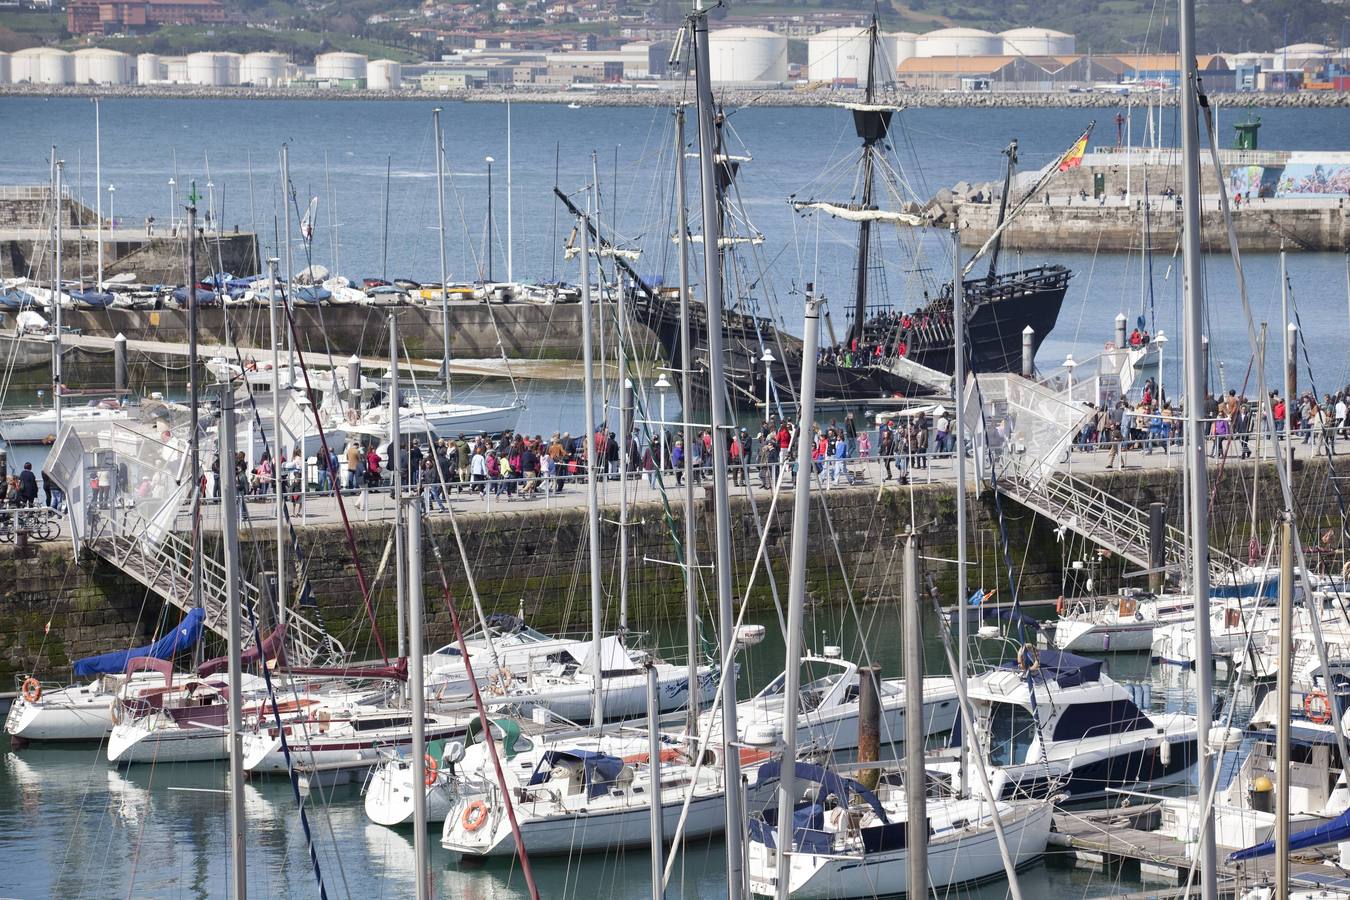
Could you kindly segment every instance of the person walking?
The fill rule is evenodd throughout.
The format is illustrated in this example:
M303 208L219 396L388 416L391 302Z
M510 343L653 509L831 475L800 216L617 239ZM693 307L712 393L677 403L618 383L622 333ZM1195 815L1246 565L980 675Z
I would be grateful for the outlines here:
M36 477L33 471L31 462L26 462L19 475L19 505L24 508L33 508L38 494L38 486Z

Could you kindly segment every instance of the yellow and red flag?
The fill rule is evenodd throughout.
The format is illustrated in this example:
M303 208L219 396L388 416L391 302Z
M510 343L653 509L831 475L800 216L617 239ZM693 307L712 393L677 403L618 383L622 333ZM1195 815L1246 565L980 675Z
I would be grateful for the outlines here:
M1080 166L1087 147L1088 140L1095 124L1094 121L1075 142L1060 158L1058 162L1058 171L1062 173Z

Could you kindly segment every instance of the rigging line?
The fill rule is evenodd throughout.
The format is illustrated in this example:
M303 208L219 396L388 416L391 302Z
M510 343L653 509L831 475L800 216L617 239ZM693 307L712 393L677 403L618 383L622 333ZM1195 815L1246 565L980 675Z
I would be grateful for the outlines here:
M429 542L442 588L444 605L449 613L464 664L467 678L479 720L483 726L484 741L487 745L517 850L517 856L532 900L538 900L540 894L535 882L525 842L515 812L514 804L507 786L500 756L492 734L492 726L475 676L441 552L439 542L433 540ZM419 507L417 514L426 518ZM417 652L421 652L420 648L413 648Z
M363 602L372 626L372 633L384 662L388 665L388 657L371 602L371 593L361 561L353 529L348 516L340 485L334 479L333 492L342 522L345 538L353 563ZM321 448L326 460L332 456L324 430L318 405L311 405L319 436ZM297 358L305 381L305 390L311 397L314 392L310 379L308 365L303 354L298 354ZM298 329L289 302L283 306L288 326L294 340L298 340Z

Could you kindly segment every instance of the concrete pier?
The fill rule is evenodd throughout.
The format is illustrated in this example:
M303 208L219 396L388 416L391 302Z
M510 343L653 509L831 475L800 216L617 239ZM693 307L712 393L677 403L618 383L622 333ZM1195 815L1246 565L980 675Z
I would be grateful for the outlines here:
M62 678L71 658L143 642L157 622L161 603L124 573L98 558L83 556L71 563L71 545L63 539L38 546L22 559L12 544L0 545L0 600L7 612L7 626L0 630L0 681L15 672L39 671L44 678ZM914 521L927 529L926 553L945 602L955 601L954 543L954 499L951 460L937 460L909 486L883 481L875 460L858 485L819 491L814 498L808 566L808 594L817 599L843 600L840 557L856 600L866 603L897 603L901 587L899 535ZM583 566L588 522L580 485L572 485L558 498L508 501L455 493L450 498L486 611L515 613L522 605L529 621L542 628L584 629L589 588ZM629 528L630 615L644 623L683 614L680 568L658 562L676 559L672 535L683 535L682 492L669 484L665 501L640 479ZM1021 597L1033 601L1057 596L1078 575L1066 568L1073 559L1087 559L1098 594L1117 589L1124 571L1136 568L1117 558L1102 559L1080 541L1066 545L1056 536L1057 523L1032 514L1004 497L1001 506ZM332 498L309 502L293 519L322 617L331 625L358 623L342 640L359 655L372 655L354 568ZM1253 501L1264 542L1282 502L1270 463L1231 460L1210 465L1217 485L1210 530L1215 547L1246 561ZM1104 471L1106 452L1075 454L1074 474L1135 508L1164 503L1170 524L1179 524L1183 506L1179 455L1130 453L1124 471ZM1339 541L1322 542L1323 533L1337 533L1341 521L1335 485L1350 473L1350 455L1329 462L1299 443L1294 473L1303 537L1313 565L1339 572L1342 562ZM1002 555L998 506L988 490L970 505L971 545L981 549L971 572L972 584L996 591L1000 605L1012 599ZM385 550L391 506L387 491L345 500L365 573L373 578ZM733 490L733 562L737 595L742 594L760 541L748 499L740 487ZM770 516L770 494L756 488L755 501L768 529L768 559L783 566L791 535L792 491L784 490ZM263 571L272 567L271 498L248 500L243 551ZM466 598L465 578L447 516L438 512L429 518L428 535L440 545L454 597ZM617 483L605 482L607 512L602 515L606 590L617 585ZM376 586L377 617L387 635L394 627L392 591L387 578ZM710 554L710 503L699 499L693 511L702 552ZM450 633L448 612L439 606L428 615L428 641L445 641ZM756 608L772 608L772 598L762 573L750 594ZM439 574L430 567L422 573L430 592L440 597ZM218 555L218 535L207 534L205 553ZM214 528L219 510L206 508L208 526ZM837 534L839 555L825 534Z

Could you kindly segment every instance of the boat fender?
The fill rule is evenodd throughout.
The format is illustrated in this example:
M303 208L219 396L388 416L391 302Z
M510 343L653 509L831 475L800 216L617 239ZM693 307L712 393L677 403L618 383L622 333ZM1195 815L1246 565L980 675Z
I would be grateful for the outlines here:
M331 713L327 710L319 710L316 716L319 734L326 734L328 730L331 719Z
M349 424L354 425L358 424L360 420L360 415L354 408L347 411L347 420Z
M1320 690L1314 690L1306 694L1304 698L1304 711L1308 720L1316 724L1325 724L1331 720L1331 707L1325 692Z
M486 803L481 800L476 800L468 805L461 818L461 824L465 831L474 832L482 828L488 819L489 809Z
M1039 652L1036 646L1028 642L1022 645L1018 651L1017 658L1018 666L1021 671L1035 671L1039 669Z
M114 725L121 725L126 717L126 710L123 702L121 698L115 698L111 708L111 717Z
M33 704L39 701L43 693L40 681L36 677L30 676L23 680L21 690L23 699L28 703Z
M1159 743L1158 754L1159 760L1162 766L1166 767L1170 766L1172 750L1170 741L1164 736Z
M1065 597L1061 594L1056 601L1056 613L1061 616L1065 615L1066 603Z
M429 752L424 755L424 782L425 786L430 787L436 783L438 775L438 766L436 760Z

